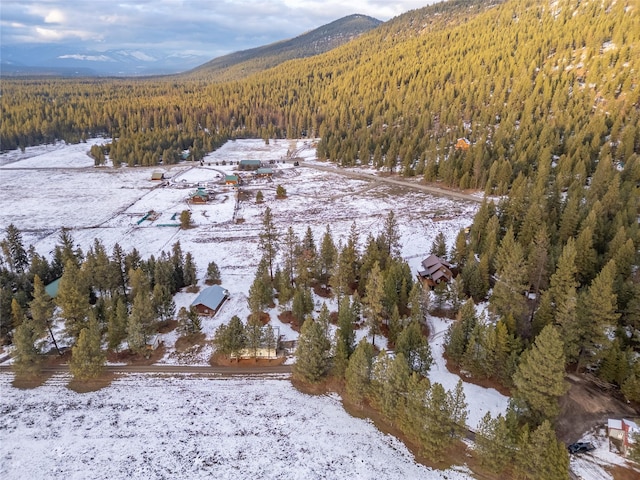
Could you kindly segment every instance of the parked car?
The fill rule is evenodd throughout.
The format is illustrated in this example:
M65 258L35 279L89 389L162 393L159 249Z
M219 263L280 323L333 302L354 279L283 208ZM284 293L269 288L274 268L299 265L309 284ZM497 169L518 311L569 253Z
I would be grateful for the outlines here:
M588 452L595 449L595 447L592 443L588 442L578 442L572 444L568 446L568 450L570 454L575 454Z

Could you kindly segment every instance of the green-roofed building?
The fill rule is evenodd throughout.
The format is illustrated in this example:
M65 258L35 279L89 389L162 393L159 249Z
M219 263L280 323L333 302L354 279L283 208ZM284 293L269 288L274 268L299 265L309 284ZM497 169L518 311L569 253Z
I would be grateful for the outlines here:
M259 169L262 165L260 160L240 160L239 165L240 170L255 170Z
M237 186L239 183L239 176L237 175L226 175L225 178L225 185L232 186Z
M192 194L190 198L190 202L196 204L204 204L208 202L209 200L209 196L207 192L201 187L199 187L194 194Z
M60 278L59 278L45 286L45 291L51 298L55 298L58 294Z
M265 177L269 177L273 176L273 172L274 173L272 168L258 168L255 173L257 177L258 176Z

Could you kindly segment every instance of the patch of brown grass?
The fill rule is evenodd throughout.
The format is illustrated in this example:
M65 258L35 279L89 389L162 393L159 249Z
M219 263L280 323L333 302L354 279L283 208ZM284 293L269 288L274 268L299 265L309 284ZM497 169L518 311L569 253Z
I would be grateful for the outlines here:
M612 475L614 480L637 480L640 476L640 470L634 468L629 464L624 466L620 465L615 465L611 467L605 469Z
M175 345L175 349L178 353L182 353L195 347L200 347L196 350L200 350L204 346L205 340L205 333L196 333L182 336L177 339Z
M187 287L186 288L186 292L191 293L198 293L200 289L199 286L195 285L191 285Z
M53 372L43 372L36 375L31 376L27 376L15 375L12 384L13 387L26 390L36 388L44 384L53 374Z
M105 372L99 377L94 379L86 380L82 380L72 379L67 386L71 390L75 391L77 393L86 393L96 391L109 386L115 378L114 374L110 372Z
M110 362L120 362L132 365L139 365L144 366L151 365L159 361L165 355L165 347L163 343L159 347L154 350L147 350L146 355L134 353L130 350L126 350L118 352L110 351L112 350L107 351L107 360Z
M169 333L170 332L176 329L179 323L178 321L174 319L169 319L171 320L166 320L158 324L158 333L163 334Z
M213 366L238 367L253 367L276 366L284 364L286 357L279 357L275 359L252 358L244 359L233 359L215 352L211 357L209 363Z
M297 321L297 319L296 319L291 311L286 311L279 314L278 318L281 322L286 324L290 324L292 329L297 332L300 332L300 326Z

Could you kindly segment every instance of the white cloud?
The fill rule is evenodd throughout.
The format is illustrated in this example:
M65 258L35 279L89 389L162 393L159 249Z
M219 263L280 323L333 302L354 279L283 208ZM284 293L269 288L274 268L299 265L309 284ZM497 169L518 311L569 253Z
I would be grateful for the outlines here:
M49 23L64 24L66 20L66 16L65 13L58 9L54 9L50 11L49 12L44 18L45 23Z

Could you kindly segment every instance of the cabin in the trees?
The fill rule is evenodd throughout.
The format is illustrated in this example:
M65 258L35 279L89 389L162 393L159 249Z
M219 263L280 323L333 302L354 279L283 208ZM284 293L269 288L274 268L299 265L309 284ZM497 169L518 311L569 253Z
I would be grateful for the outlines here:
M197 297L191 304L196 310L199 315L211 316L215 315L229 295L229 292L225 289L218 285L213 285L202 290Z
M192 194L190 198L190 202L193 204L205 204L210 200L209 195L205 190L205 189L201 187L197 187L199 188Z
M260 160L240 160L239 165L240 170L250 170L254 171L259 169L262 165Z
M459 138L456 143L455 145L455 149L465 151L469 150L471 144L469 140L465 138Z
M635 447L635 435L640 435L640 426L635 421L627 419L608 419L608 435L610 440L610 444L613 443L617 446L620 452L625 456Z
M440 258L432 254L421 262L423 270L418 271L418 276L425 286L427 286L432 289L437 285L443 282L447 283L453 278L453 274L451 270L451 265L446 261Z
M237 175L226 175L225 178L225 185L230 186L237 186L240 182L240 177Z
M152 173L151 180L156 181L160 181L164 179L164 173L161 171L155 171Z

